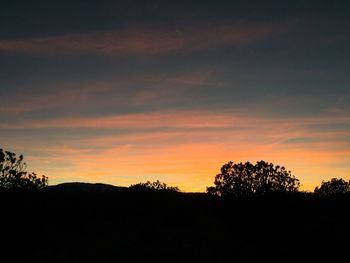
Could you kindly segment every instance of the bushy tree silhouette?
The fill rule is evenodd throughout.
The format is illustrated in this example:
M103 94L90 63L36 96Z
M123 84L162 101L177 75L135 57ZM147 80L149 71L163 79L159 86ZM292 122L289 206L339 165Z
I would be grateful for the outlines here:
M342 179L333 178L329 181L322 181L321 186L314 189L314 193L317 195L322 196L331 196L344 194L350 192L350 182L348 182Z
M14 153L0 149L0 188L5 189L40 189L46 187L48 183L48 178L44 175L40 178L34 173L28 173L26 170L26 163L23 162L23 155L18 156Z
M145 183L140 183L133 185L130 186L131 189L140 190L161 190L172 191L176 192L180 191L178 187L169 186L165 183L161 182L159 180L152 182L148 181Z
M275 166L271 163L260 161L254 165L249 162L236 164L231 161L221 167L221 172L215 177L214 186L207 188L207 192L214 195L225 196L248 196L256 194L263 194L271 192L297 192L300 185L299 180L292 175L290 171L287 171L285 167Z

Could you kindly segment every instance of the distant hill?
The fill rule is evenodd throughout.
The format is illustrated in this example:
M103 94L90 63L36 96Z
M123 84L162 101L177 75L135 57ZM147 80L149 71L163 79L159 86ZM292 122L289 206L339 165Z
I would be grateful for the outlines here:
M316 198L310 194L284 195L277 195L248 199L229 199L219 198L203 193L185 193L169 191L144 191L98 183L77 183L64 183L47 187L41 191L0 191L1 207L0 225L3 226L1 234L1 259L6 258L3 262L48 262L52 263L71 262L97 262L101 263L118 262L223 262L239 262L288 261L299 262L301 257L317 261L342 262L348 250L350 231L350 195L339 198Z
M91 183L75 182L72 182L68 183L63 183L55 185L49 186L48 186L46 190L49 191L70 192L74 192L79 193L83 192L86 193L112 193L116 192L125 191L128 189L127 187L115 186L109 184L97 183Z

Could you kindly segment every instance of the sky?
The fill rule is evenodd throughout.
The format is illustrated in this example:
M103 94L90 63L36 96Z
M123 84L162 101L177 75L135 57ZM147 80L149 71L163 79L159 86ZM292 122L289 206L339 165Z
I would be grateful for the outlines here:
M88 1L30 1L2 0L0 13L0 148L24 155L30 171L48 176L50 185L65 182L97 182L126 186L140 182L159 180L178 187L185 192L202 191L211 186L222 165L228 162L253 162L263 160L285 166L301 183L301 190L311 191L323 181L335 177L350 180L350 1L218 1L155 1Z

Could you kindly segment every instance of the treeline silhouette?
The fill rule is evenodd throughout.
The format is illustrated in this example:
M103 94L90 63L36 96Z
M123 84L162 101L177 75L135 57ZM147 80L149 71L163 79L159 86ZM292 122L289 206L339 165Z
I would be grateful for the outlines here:
M220 173L215 176L214 182L214 186L207 187L207 194L225 197L242 197L255 196L273 193L277 193L298 192L300 185L300 181L288 170L283 166L276 165L263 161L258 161L255 165L249 162L243 163L234 163L231 161L222 166ZM0 189L18 189L27 190L34 189L38 190L48 186L48 177L43 175L39 177L34 173L29 173L25 170L27 166L24 160L23 154L18 156L14 153L0 149ZM350 193L350 183L341 178L333 178L328 181L322 181L321 186L314 189L314 193L318 196L325 197ZM179 188L175 186L169 186L165 183L158 180L153 182L149 181L141 183L130 185L130 189L138 191L150 191L155 190L180 192Z
M23 189L27 190L32 189L40 189L46 187L48 184L48 178L44 175L40 178L34 173L28 173L26 170L27 166L23 159L23 155L18 156L14 153L0 149L0 188L5 189Z
M161 182L159 180L152 182L148 181L145 183L140 183L132 185L129 188L133 190L142 191L155 191L153 190L162 191L171 191L178 192L181 190L177 187L169 186L165 183Z
M341 179L335 179L322 183L313 194L299 191L299 182L287 169L265 162L235 164L230 162L224 165L214 180L214 186L208 187L208 193L183 193L177 188L158 181L142 183L127 187L116 187L104 184L70 183L48 186L46 177L35 178L39 180L45 178L45 184L39 183L37 187L20 188L17 183L14 192L7 185L0 193L1 207L0 225L2 226L0 258L2 262L152 262L246 262L318 260L336 262L346 256L350 232L349 183ZM1 169L8 166L2 157L0 165ZM16 166L12 166L12 170L16 170Z

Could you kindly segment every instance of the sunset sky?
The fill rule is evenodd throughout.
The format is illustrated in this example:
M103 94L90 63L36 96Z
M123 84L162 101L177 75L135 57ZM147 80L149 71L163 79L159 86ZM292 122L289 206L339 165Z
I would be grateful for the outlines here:
M25 156L29 171L48 176L51 184L66 182L99 182L123 186L158 179L186 191L203 191L211 185L221 166L228 161L241 162L263 160L285 166L302 182L301 190L312 190L323 181L335 177L350 180L350 1L180 1L65 1L9 1L3 0L0 11L0 147Z

